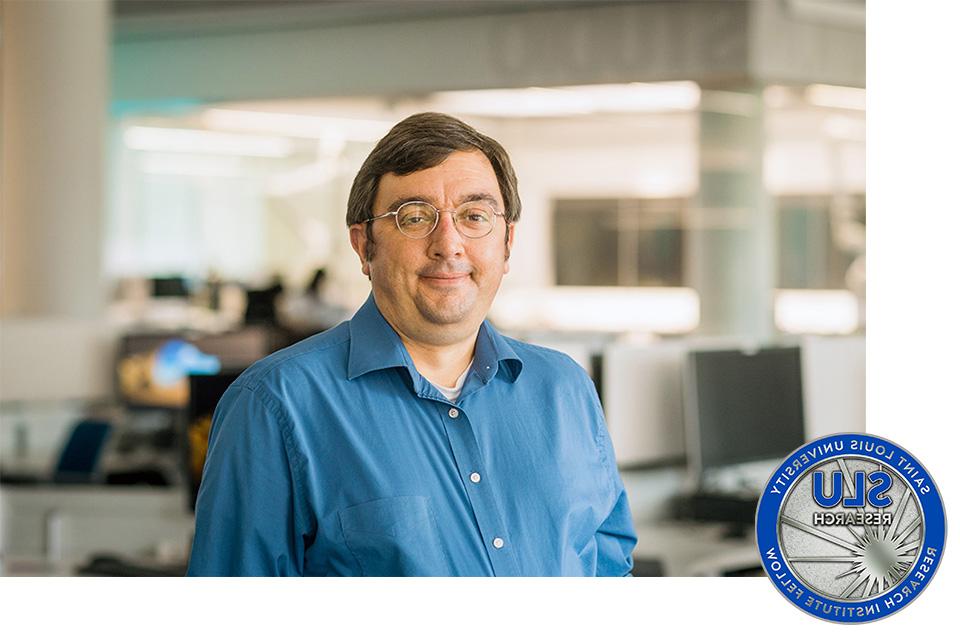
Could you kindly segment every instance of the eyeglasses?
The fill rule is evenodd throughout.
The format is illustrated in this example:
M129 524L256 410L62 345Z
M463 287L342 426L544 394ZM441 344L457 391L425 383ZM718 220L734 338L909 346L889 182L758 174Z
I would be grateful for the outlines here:
M436 229L442 211L427 202L412 201L401 204L397 210L372 217L363 222L369 223L388 216L395 216L396 226L402 234L413 239L424 239ZM496 216L504 216L503 212L496 211L490 203L480 200L463 203L452 211L454 226L465 237L475 239L484 237L491 233L494 227Z

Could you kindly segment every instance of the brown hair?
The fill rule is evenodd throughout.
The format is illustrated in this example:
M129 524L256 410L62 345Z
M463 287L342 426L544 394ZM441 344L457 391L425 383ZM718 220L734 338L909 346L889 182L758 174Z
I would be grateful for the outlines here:
M508 224L517 222L520 216L521 206L517 186L517 179L508 155L502 146L495 140L482 134L464 122L446 114L428 112L412 115L395 125L377 144L363 163L353 182L348 199L346 221L348 226L363 222L374 215L372 209L381 177L388 173L404 175L439 165L453 152L477 149L484 153L493 167L504 203L504 217ZM372 229L367 225L368 253L373 249Z

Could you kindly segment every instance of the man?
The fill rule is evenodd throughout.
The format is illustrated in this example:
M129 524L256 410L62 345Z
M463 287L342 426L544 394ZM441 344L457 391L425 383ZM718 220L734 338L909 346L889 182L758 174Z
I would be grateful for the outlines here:
M197 509L197 526L189 571L190 575L627 575L636 538L596 392L584 371L565 355L503 337L484 319L508 266L520 207L515 174L501 145L451 116L425 112L401 121L378 143L357 174L349 197L347 219L351 242L372 285L372 295L351 320L272 355L249 368L229 389L217 407Z

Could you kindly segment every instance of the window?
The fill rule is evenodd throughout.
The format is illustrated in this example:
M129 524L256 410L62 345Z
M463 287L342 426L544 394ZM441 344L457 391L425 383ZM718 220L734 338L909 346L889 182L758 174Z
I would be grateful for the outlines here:
M684 248L683 219L689 200L682 198L662 199L563 199L554 201L553 227L555 252L554 261L557 285L578 286L682 286L684 282L683 272Z
M780 196L776 201L779 218L779 287L785 289L846 289L850 287L848 272L854 263L864 252L866 215L864 194L845 196L811 195Z

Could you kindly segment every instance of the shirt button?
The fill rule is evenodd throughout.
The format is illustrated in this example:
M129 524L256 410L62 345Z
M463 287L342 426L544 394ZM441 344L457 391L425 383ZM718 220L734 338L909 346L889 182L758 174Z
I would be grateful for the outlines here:
M492 543L495 548L500 549L504 546L504 542L502 538L498 537L497 537L493 539Z
M457 419L459 415L459 411L455 408L450 408L448 412L449 417L453 419Z
M475 483L479 483L481 479L480 473L474 472L469 475L471 482Z

